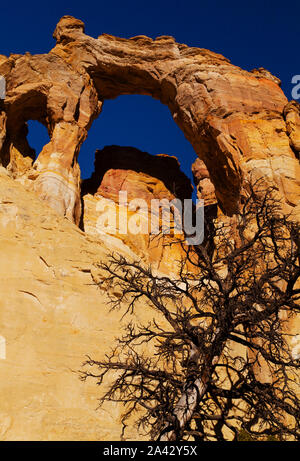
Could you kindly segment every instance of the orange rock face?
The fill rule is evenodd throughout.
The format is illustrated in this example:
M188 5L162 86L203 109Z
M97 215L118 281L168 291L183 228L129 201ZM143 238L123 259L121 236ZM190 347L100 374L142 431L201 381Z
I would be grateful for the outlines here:
M151 220L152 200L158 200L162 205L159 211L160 223L160 231L163 232L162 214L163 202L165 198L170 202L177 198L183 200L192 196L192 186L190 181L180 169L179 163L175 157L164 155L153 156L131 147L108 146L101 150L96 151L95 170L91 178L83 181L82 190L84 207L83 220L83 226L86 233L94 236L105 235L115 247L122 251L125 245L131 249L133 253L140 255L144 260L155 268L167 273L177 271L178 261L184 254L182 246L184 239L184 234L151 234ZM170 220L165 222L165 226L169 225L172 230L174 226L174 209L170 208ZM104 212L109 217L110 225L104 228L104 221L98 222ZM136 235L133 228L130 232L130 222L137 225L140 230ZM119 191L126 193L126 203L120 200ZM128 231L122 232L125 223Z
M15 177L26 176L33 182L34 189L60 213L78 224L81 215L80 194L80 173L77 161L78 152L92 122L99 115L103 101L124 94L144 94L153 96L169 107L174 119L193 146L198 156L206 165L219 205L224 213L231 215L237 210L243 183L249 173L255 170L256 175L267 177L276 185L289 207L295 207L299 199L299 106L294 103L289 103L280 88L278 79L262 68L249 72L231 64L226 58L213 52L176 43L172 37L162 36L153 40L144 36L123 39L104 34L96 39L85 35L83 22L70 16L64 16L59 22L54 33L57 44L48 54L33 56L29 54L6 57L2 56L0 60L0 74L6 78L7 96L1 109L0 124L1 161ZM46 126L51 139L34 162L26 138L24 125L28 119L38 120Z
M204 162L198 158L192 165L192 171L194 179L197 189L197 197L204 200L204 206L212 205L217 203L215 192L215 188L213 184L210 179L209 173L206 167Z
M96 39L85 35L83 21L65 15L58 23L54 33L56 45L48 54L0 56L0 75L6 79L6 98L0 101L0 276L2 298L0 302L0 340L6 340L7 350L0 349L1 375L0 439L6 440L119 440L121 407L114 404L95 413L98 406L94 386L80 384L76 373L87 353L92 355L100 353L104 355L125 327L119 311L110 312L105 291L97 290L98 264L113 250L148 262L162 274L176 272L182 249L180 243L170 246L169 235L151 240L147 234L121 233L122 218L135 218L134 212L118 202L119 190L126 191L128 199L143 199L147 205L154 199L190 198L192 191L191 184L181 171L176 158L162 155L154 157L132 148L108 147L96 153L95 172L89 180L81 181L77 156L93 121L100 115L103 101L124 94L143 94L152 96L168 106L174 119L194 148L198 158L192 168L198 193L213 220L218 205L221 209L218 219L234 224L240 200L249 175L265 178L274 185L295 219L300 219L300 177L299 164L300 142L300 105L294 101L289 102L281 90L279 80L263 68L247 72L232 64L225 57L207 50L176 43L172 37L163 36L154 39L143 36L124 39L104 34ZM50 139L36 158L27 141L27 120L37 120L47 127ZM115 209L120 211L116 234L102 228L97 223L106 206L111 218ZM299 328L296 320L290 327L294 357L300 356ZM138 318L148 323L154 316L146 305ZM139 216L135 224L150 223L147 211ZM72 222L84 228L84 233Z
M96 193L108 198L116 199L122 186L126 186L125 190L128 192L128 198L131 199L138 197L146 200L176 197L182 200L191 197L193 188L190 181L181 170L177 158L162 154L154 156L132 147L106 146L104 149L96 151L95 158L95 170L91 178L83 181L82 188L82 193ZM136 177L135 183L131 178ZM135 174L130 177L130 172Z
M286 121L287 131L290 139L290 143L299 159L300 151L300 104L295 101L290 101L286 106L284 110L284 116Z

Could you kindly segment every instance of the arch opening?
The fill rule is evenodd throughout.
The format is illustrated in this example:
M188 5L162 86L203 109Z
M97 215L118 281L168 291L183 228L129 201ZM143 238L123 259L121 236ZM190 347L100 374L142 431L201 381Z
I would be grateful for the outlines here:
M30 119L16 125L14 131L9 125L1 152L1 162L4 167L8 167L14 176L22 175L28 171L42 150L45 145L49 143L50 139L47 128L40 122L36 120Z
M101 150L106 146L114 145L135 148L152 155L163 154L176 157L180 164L181 169L193 184L191 166L197 157L193 148L180 129L175 123L168 107L150 96L140 95L134 95L123 95L115 99L105 100L101 114L93 123L86 140L81 147L78 159L81 170L81 175L83 180L90 178L94 171L94 157L96 150ZM193 197L195 200L196 194L194 189Z

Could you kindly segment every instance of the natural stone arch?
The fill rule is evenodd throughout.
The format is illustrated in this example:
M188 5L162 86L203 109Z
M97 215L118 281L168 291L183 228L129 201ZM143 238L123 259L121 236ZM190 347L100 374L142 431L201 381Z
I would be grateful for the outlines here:
M93 118L97 116L99 107L97 94L88 74L80 75L59 57L51 54L30 56L27 52L25 55L12 55L6 59L0 59L0 72L6 78L7 96L3 103L4 115L3 130L5 134L0 145L2 162L11 172L13 176L23 175L26 169L28 177L34 181L34 187L41 197L60 213L77 223L80 218L80 171L76 160L80 147L86 136ZM46 126L51 140L43 149L30 172L28 170L34 160L31 156L26 138L26 123L28 119L37 120ZM79 109L84 104L84 110Z
M59 22L54 33L57 44L47 55L34 56L27 55L0 59L0 73L7 78L7 96L4 109L8 129L7 138L18 112L18 103L30 111L30 94L43 95L42 111L36 118L46 124L52 141L45 147L33 167L30 177L35 180L35 190L61 213L78 223L80 212L80 175L77 158L80 147L94 118L100 113L103 100L123 94L146 94L158 99L169 107L174 119L207 167L214 186L219 204L226 214L233 214L237 209L244 178L253 168L261 175L266 176L276 183L289 205L295 206L299 195L299 164L294 153L298 148L289 137L291 130L287 130L284 112L287 100L280 88L278 79L263 69L247 72L233 65L225 57L204 49L192 48L176 43L172 37L163 36L153 40L145 36L123 39L104 34L96 39L84 34L84 23L70 16L64 16ZM299 120L299 113L296 113L296 128Z

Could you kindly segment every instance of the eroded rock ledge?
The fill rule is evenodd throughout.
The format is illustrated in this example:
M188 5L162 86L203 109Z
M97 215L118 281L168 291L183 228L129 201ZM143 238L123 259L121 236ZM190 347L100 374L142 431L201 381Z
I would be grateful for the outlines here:
M153 156L134 147L107 146L95 153L95 171L90 178L82 181L82 197L83 211L82 227L87 234L107 240L107 246L115 245L120 251L124 251L125 246L156 268L165 272L175 272L180 258L184 253L183 241L185 236L163 235L150 235L151 223L151 201L154 199L171 201L178 198L182 201L187 198L191 198L193 187L190 180L180 169L180 165L176 157L163 154ZM148 232L131 233L129 226L126 233L120 232L120 224L119 219L120 213L129 222L131 218L142 228L147 226ZM127 202L134 205L133 200L139 201L135 210L129 208L119 200L119 190L126 192ZM115 228L105 227L104 222L100 225L98 219L109 213L111 222L116 224ZM172 230L174 224L174 209L170 208L170 225ZM135 211L141 206L141 213Z
M133 147L113 146L105 146L102 150L97 150L95 154L95 170L90 179L83 180L82 185L82 194L90 193L93 194L97 193L108 198L116 199L121 186L126 186L124 190L127 190L129 199L137 197L146 199L167 197L167 190L169 196L177 197L183 200L191 197L193 189L191 182L187 177L180 169L180 165L176 157L164 154L152 155ZM130 172L134 173L135 182L127 178Z
M104 34L96 39L85 35L83 22L70 16L64 16L59 22L54 33L57 45L47 54L33 56L29 53L0 58L0 72L7 80L7 96L0 109L0 156L2 165L6 167L14 177L25 177L32 181L35 191L61 214L78 224L81 214L80 191L80 171L77 160L79 150L93 121L100 113L104 100L123 94L146 94L158 99L169 107L174 119L193 146L196 153L205 164L219 205L225 214L231 215L237 210L243 183L254 169L257 175L265 176L278 187L288 206L296 207L299 199L299 105L288 102L279 85L278 79L263 69L247 72L232 64L223 56L201 48L192 48L175 42L174 38L165 36L153 39L143 36L124 39ZM30 119L38 120L48 128L50 140L35 161L26 139L26 121Z

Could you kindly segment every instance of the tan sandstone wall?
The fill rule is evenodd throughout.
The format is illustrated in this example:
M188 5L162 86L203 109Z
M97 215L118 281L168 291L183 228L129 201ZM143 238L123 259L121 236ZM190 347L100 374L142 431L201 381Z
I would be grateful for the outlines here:
M73 370L79 370L86 354L100 358L104 352L109 350L121 330L120 313L109 313L105 295L93 282L93 272L97 263L105 257L106 246L100 241L87 236L67 220L59 216L33 193L26 191L22 186L5 175L2 170L0 177L0 334L6 341L6 359L0 358L0 440L119 440L121 428L119 423L120 409L112 405L104 411L96 411L99 392L94 382L83 384ZM147 313L143 311L142 316L147 318ZM123 253L127 250L124 244ZM112 242L108 247L113 248Z
M105 257L107 250L114 250L134 257L138 245L106 234L101 236L94 231L96 201L106 199L103 189L85 196L87 234L83 233L77 226L82 218L80 169L77 160L80 148L94 119L100 114L103 101L124 94L145 94L153 96L169 107L175 122L179 125L200 159L193 168L198 187L198 194L209 206L217 202L223 214L230 216L236 212L249 174L266 178L275 185L285 204L285 211L293 213L294 219L299 220L300 174L299 160L300 106L295 101L289 102L281 90L278 79L263 69L247 72L232 64L225 57L201 48L192 48L178 43L171 37L162 36L153 40L144 36L123 39L104 34L96 39L85 35L83 22L67 15L59 21L54 34L56 45L48 54L0 56L0 74L6 78L7 96L0 106L0 231L0 335L6 341L6 359L0 337L0 440L120 440L120 408L113 405L97 412L97 389L94 383L82 384L74 370L78 370L86 354L99 357L108 350L122 329L121 313L109 313L105 293L96 288L97 263ZM26 122L31 119L40 121L48 128L50 140L36 159L26 139ZM141 191L148 183L148 177L141 189L136 174L130 173L134 191ZM163 270L173 271L174 254L167 254ZM299 354L299 335L293 338L293 354ZM140 314L143 321L152 316L145 308ZM117 176L112 173L106 185L112 186ZM161 183L156 181L157 191L167 193ZM297 325L293 324L290 331L296 335Z

